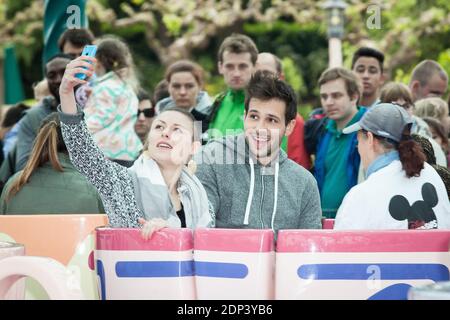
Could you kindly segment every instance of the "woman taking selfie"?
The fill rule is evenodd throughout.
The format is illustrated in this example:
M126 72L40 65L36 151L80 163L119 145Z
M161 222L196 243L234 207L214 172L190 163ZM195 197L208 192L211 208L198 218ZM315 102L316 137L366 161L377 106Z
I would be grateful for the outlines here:
M191 114L182 109L170 108L161 113L153 122L148 137L148 148L135 162L133 166L128 169L108 160L94 142L86 127L83 114L76 106L73 89L77 84L84 84L85 80L78 79L74 74L83 73L89 77L93 74L96 58L82 56L68 64L60 87L61 101L60 114L62 133L74 165L100 192L111 227L138 227L140 222L144 224L144 236L165 226L194 228L214 226L214 220L205 191L199 180L192 174L187 171L185 166L200 145Z

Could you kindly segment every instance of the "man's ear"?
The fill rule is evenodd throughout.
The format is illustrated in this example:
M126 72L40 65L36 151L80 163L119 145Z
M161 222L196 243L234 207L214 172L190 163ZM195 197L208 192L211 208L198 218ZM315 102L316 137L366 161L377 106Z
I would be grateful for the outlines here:
M409 86L412 94L414 98L418 92L420 87L420 82L417 80L413 80L410 84Z
M221 61L218 61L217 65L219 73L219 74L223 75L223 65Z
M380 80L381 84L384 84L386 80L386 73L385 75L384 70L381 74Z
M193 155L195 154L200 150L201 146L201 142L199 141L195 141L192 143L191 154Z
M351 96L350 95L350 100L351 102L355 102L356 105L358 105L358 102L360 99L361 98L359 94L356 93L354 94Z
M285 132L285 136L289 136L293 131L295 127L296 123L296 119L291 120L288 124L287 124Z

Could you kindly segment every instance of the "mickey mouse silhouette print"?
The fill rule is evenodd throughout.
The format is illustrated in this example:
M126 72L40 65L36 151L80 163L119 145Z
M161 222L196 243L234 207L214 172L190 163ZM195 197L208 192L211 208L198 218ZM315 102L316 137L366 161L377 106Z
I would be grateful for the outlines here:
M407 219L408 223L408 229L437 229L438 225L436 216L433 210L437 205L439 201L436 189L431 183L423 183L421 191L423 200L416 201L411 206L408 201L403 195L396 195L390 200L389 207L389 213L395 220L402 221Z

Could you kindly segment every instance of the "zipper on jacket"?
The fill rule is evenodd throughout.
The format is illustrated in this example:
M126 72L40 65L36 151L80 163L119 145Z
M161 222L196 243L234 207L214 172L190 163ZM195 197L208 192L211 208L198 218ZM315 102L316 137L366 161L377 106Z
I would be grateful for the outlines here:
M264 175L261 175L262 189L261 195L260 212L260 220L262 225L262 229L264 229L264 225L262 215L263 204L264 196Z

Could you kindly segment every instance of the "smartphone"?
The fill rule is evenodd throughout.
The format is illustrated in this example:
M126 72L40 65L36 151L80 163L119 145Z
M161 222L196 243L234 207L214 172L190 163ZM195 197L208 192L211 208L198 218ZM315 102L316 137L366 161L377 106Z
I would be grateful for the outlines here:
M97 46L95 45L86 45L83 50L82 54L80 55L84 56L95 57L97 49ZM84 80L86 79L86 75L82 73L78 73L74 76L82 80ZM86 69L85 67L82 68Z

